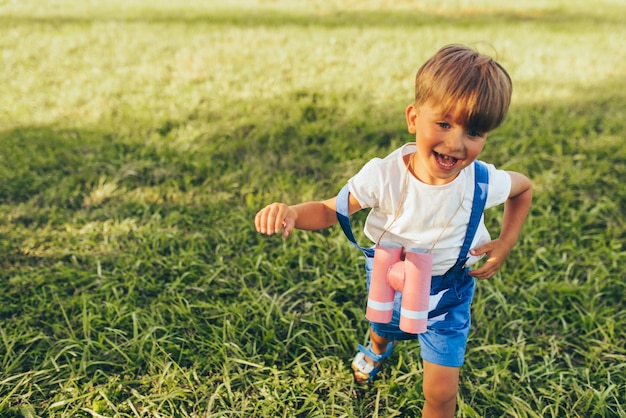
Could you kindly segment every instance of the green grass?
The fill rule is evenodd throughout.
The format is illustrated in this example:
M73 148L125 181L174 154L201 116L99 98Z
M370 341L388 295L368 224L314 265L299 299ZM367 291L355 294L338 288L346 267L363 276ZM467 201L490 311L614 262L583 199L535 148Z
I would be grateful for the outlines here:
M259 236L251 223L258 208L276 199L291 202L330 197L367 161L409 141L402 114L412 95L412 78L419 65L443 44L462 41L498 57L514 79L514 98L508 121L490 137L482 158L502 168L528 173L535 185L535 202L519 244L495 279L480 282L473 307L473 326L458 398L459 417L620 417L626 415L626 331L625 280L626 126L624 2L534 1L505 5L500 1L315 1L135 1L81 2L67 0L0 2L0 327L0 417L89 417L320 416L371 417L420 416L423 402L418 344L400 343L380 381L369 390L354 386L349 365L357 343L365 340L363 260L337 228L315 233L297 231L289 240ZM493 234L498 232L502 211L492 209L486 218Z

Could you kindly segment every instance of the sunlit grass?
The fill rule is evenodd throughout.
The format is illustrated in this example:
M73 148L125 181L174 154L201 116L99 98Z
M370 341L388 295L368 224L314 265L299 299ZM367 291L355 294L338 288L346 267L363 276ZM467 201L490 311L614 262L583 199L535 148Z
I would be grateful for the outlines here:
M626 30L621 18L626 12L623 2L382 1L132 1L84 2L0 1L0 145L0 280L0 416L190 416L420 416L423 401L418 344L400 343L380 381L369 391L354 386L348 366L356 345L366 337L362 259L336 228L320 233L297 232L287 240L260 237L251 227L255 211L272 200L296 201L329 197L368 160L408 141L402 113L412 97L412 78L419 65L443 44L462 41L499 58L514 80L514 102L506 123L490 137L483 157L501 167L526 172L535 182L535 202L522 239L497 277L478 284L467 362L461 373L459 417L618 417L626 414L626 317L623 300L626 227L622 211L626 206L624 128L626 102L623 88ZM486 216L493 233L497 233L501 217L496 209Z
M575 8L567 2L533 2L520 11L518 6L498 6L496 2L453 2L416 7L409 2L385 3L381 11L379 2L353 3L311 2L288 8L281 3L244 3L247 7L225 6L220 2L189 2L174 7L172 2L99 3L55 2L50 5L13 3L4 6L3 69L5 123L21 125L22 118L27 122L99 125L102 121L147 123L143 118L178 121L198 117L221 121L223 116L266 111L265 103L281 99L287 92L314 91L327 95L351 96L355 107L404 104L411 96L411 79L419 64L445 42L465 42L498 56L515 80L515 102L531 104L579 98L582 92L606 91L605 84L617 83L622 74L624 26L612 17L625 9L620 3L607 4L605 19L599 22L588 13L598 14L603 6L581 2ZM298 18L292 21L272 18L276 10ZM391 17L376 25L376 20L387 12ZM358 13L369 20L361 24Z

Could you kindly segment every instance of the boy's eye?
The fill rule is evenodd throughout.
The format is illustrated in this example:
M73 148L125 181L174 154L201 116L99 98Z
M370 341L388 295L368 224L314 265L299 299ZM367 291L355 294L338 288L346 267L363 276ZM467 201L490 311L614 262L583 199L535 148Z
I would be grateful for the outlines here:
M446 122L437 122L437 125L442 128L446 129L450 128L450 124Z
M481 137L482 135L482 133L478 131L473 130L469 130L471 131L468 131L468 135L472 137Z

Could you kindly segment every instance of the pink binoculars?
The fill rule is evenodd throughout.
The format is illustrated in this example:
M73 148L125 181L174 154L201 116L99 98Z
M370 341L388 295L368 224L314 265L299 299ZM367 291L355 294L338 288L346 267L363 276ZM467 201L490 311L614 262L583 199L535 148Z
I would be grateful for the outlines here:
M366 318L373 322L384 323L389 323L392 318L394 303L394 296L396 291L402 292L402 300L399 327L402 331L413 334L418 334L426 331L428 316L430 290L432 274L432 253L426 253L421 250L405 250L401 246L388 243L376 244L366 314Z

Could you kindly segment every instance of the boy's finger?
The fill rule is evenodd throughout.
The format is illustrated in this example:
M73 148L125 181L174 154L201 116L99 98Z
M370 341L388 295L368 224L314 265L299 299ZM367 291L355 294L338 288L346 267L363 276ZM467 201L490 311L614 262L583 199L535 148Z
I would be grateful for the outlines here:
M284 225L285 221L287 215L286 215L284 207L280 206L282 207L279 207L273 219L274 223L273 227L275 233L278 233Z
M284 238L286 238L290 235L293 230L294 226L294 221L290 218L288 217L284 219L283 225L284 229L283 234L282 234Z
M474 256L484 255L485 254L489 253L493 248L493 241L490 241L490 242L480 245L472 249L470 249L470 254Z
M478 269L470 271L470 275L478 279L487 279L493 276L493 273L489 272L487 268L486 269L484 265Z
M490 257L482 266L475 270L472 270L470 273L471 276L481 279L487 279L493 277L497 272L502 264L497 257Z
M255 226L257 231L261 233L266 233L265 221L266 219L266 209L263 209L257 213L255 217Z

